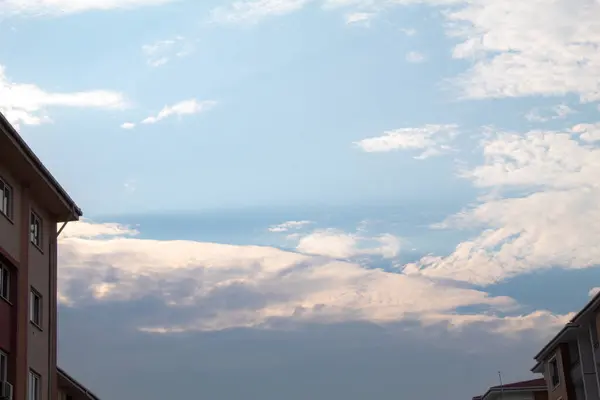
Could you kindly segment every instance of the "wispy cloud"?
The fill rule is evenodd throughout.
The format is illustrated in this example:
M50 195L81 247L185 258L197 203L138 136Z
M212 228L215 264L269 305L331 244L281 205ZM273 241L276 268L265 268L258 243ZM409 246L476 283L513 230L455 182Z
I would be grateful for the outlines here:
M168 117L190 115L205 112L213 108L218 102L210 100L204 101L199 101L195 99L188 100L182 101L172 105L166 106L155 116L148 117L141 121L142 124L154 124Z
M177 36L171 39L160 40L153 43L142 46L142 51L146 57L147 63L153 67L157 67L166 64L175 57L179 58L187 56L194 52L194 44L192 41L188 40L181 36Z
M376 15L375 13L361 12L353 12L355 13L350 13L345 16L345 20L347 25L355 24L368 25L372 18Z
M405 58L406 58L407 61L413 63L419 63L425 61L425 57L422 53L414 51L410 51L412 52L407 53Z
M241 0L235 2L228 6L219 7L213 10L211 14L213 20L220 23L247 24L257 23L266 18L284 15L301 9L314 0Z
M312 221L302 220L300 221L289 221L279 224L271 226L268 230L271 232L287 232L291 230L296 230L304 227L313 223Z
M458 126L453 124L443 125L430 125L432 124L416 128L403 128L385 132L382 136L375 137L364 139L355 143L358 147L367 152L385 152L397 150L424 150L415 158L424 159L436 155L444 154L452 150L450 143L458 133Z
M121 125L121 128L126 129L131 129L135 128L136 124L131 122L126 122Z
M94 10L127 9L147 6L152 6L170 3L177 0L2 0L0 9L0 13L36 15L51 15L58 16L77 13Z
M123 94L117 92L105 90L98 90L62 93L46 91L32 83L16 83L11 81L5 73L4 67L0 64L0 110L12 124L18 127L22 124L27 125L38 125L52 121L48 110L57 107L83 108L116 109L122 109L127 107L128 103Z
M572 114L577 112L566 104L561 104L556 106L547 108L535 108L529 111L525 116L526 119L531 122L546 122L552 120L562 119Z

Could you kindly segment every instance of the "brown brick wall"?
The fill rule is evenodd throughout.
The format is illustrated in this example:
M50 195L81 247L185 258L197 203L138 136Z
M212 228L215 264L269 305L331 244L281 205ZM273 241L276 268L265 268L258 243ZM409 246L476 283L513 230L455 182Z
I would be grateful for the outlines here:
M563 343L557 346L556 351L544 361L545 368L544 369L544 375L548 388L548 400L575 400L574 387L570 375L570 358L568 349L568 345ZM549 363L555 356L557 358L560 381L556 388L552 388Z

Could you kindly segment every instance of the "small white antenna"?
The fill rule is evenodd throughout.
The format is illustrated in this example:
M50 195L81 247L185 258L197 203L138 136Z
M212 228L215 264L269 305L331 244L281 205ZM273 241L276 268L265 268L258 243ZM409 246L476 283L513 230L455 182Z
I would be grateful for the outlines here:
M499 380L500 384L500 400L503 400L504 391L503 388L502 376L501 371L498 371Z

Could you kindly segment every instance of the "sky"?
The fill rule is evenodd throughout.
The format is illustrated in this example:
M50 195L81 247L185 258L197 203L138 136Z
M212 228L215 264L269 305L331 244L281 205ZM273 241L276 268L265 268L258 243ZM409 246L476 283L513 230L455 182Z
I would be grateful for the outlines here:
M83 221L67 225L59 240L59 357L61 365L103 399L163 399L168 397L218 399L393 399L470 398L497 384L500 370L505 382L531 378L532 357L599 289L600 185L600 79L600 2L594 0L61 0L0 0L0 109L85 212Z

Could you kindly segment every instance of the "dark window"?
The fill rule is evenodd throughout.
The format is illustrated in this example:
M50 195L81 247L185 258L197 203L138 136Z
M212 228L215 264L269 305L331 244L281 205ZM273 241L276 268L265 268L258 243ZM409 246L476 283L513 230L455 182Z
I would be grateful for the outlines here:
M10 219L12 219L12 188L0 178L0 212L6 216Z
M42 244L42 221L36 213L32 211L30 218L30 238L31 242L39 248L41 248Z
M558 365L556 358L554 358L549 362L549 366L550 380L553 388L559 385L560 381L560 379Z
M7 380L8 372L8 358L7 354L1 351L0 352L0 381L5 381Z
M41 295L32 289L30 293L30 321L39 327L41 327L42 323L42 299Z
M7 267L3 265L0 262L0 297L4 298L6 300L10 301L10 273Z

